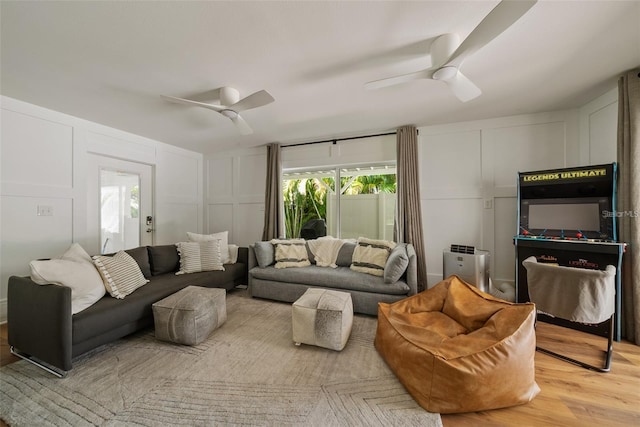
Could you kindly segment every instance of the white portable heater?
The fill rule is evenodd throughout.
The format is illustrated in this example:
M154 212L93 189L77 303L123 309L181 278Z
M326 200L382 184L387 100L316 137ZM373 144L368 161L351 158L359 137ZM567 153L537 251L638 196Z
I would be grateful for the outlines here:
M449 250L443 250L443 274L444 278L454 274L468 283L473 285L482 291L488 293L490 290L490 255L488 251L475 249L473 246L458 245L452 244Z

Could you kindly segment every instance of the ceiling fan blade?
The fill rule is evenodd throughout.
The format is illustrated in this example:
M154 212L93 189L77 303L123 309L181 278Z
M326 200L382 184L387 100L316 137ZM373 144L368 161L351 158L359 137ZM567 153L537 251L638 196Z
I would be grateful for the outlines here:
M430 79L433 73L432 70L429 69L416 72L392 77L374 81L369 82L365 84L365 89L377 89L399 84L415 80L422 79Z
M217 105L209 104L191 100L169 96L163 95L159 95L164 99L170 102L179 103L188 105L197 106L205 108L219 112L225 109L225 107Z
M234 104L229 107L231 109L237 112L239 112L259 107L266 105L275 101L275 100L268 92L264 90L260 90L240 100Z
M531 0L513 1L503 0L486 16L460 45L452 55L446 65L459 67L466 58L481 48L510 27L530 9L537 3L537 0Z
M477 97L482 93L480 89L470 80L459 71L453 78L447 80L443 80L448 86L453 93L459 100L463 102L467 102Z
M238 129L242 135L249 135L253 133L253 131L249 125L247 123L240 115L236 115L235 117L229 119L235 124L235 125Z

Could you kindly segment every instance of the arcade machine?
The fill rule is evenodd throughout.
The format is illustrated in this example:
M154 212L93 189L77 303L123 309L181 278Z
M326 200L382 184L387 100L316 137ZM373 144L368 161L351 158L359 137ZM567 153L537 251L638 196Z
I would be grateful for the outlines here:
M527 281L527 273L521 262L531 256L535 256L538 262L581 268L604 270L608 264L617 268L615 283L616 290L614 324L614 340L620 341L621 309L622 301L620 271L625 244L617 241L616 218L616 163L601 165L519 173L518 182L518 235L514 237L516 252L516 302L530 302ZM537 319L607 337L607 324L590 325L569 322L559 318L539 314Z

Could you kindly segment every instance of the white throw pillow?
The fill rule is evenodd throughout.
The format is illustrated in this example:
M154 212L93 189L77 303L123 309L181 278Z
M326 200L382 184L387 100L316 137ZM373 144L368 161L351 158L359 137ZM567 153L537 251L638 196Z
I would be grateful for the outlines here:
M237 263L238 256L239 250L239 245L230 244L228 245L229 249L229 253L230 259L228 263L233 264Z
M396 245L394 242L382 240L374 240L360 237L353 253L351 268L352 270L378 276L383 276L386 263L390 253Z
M189 232L187 232L187 236L189 241L194 242L199 242L215 240L220 240L220 250L222 258L222 263L225 264L231 263L230 262L231 257L229 252L228 237L228 231L224 231L222 232L214 233L206 235Z
M310 264L306 247L305 239L296 239L284 240L274 239L270 241L275 247L275 262L276 260L275 268L302 267L309 266Z
M71 302L72 314L75 314L87 308L102 298L105 294L105 288L101 277L88 254L78 243L74 243L60 258L43 261L31 261L30 265L31 273L31 280L40 285L51 284L66 286L71 288Z
M123 251L119 251L114 256L93 256L94 263L103 279L104 286L109 294L113 297L118 299L122 299L140 287L149 282L142 273L138 264L130 255Z
M192 242L182 242L176 243L177 249L180 256L180 269L175 275L216 270L225 271L221 258L220 240L208 240L210 241Z

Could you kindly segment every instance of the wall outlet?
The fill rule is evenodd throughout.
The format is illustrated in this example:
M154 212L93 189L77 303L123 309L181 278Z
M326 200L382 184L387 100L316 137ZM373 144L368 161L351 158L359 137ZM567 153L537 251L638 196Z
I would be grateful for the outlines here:
M48 205L38 205L37 208L37 216L53 216L53 207Z
M493 199L484 199L484 209L492 209L493 207Z

